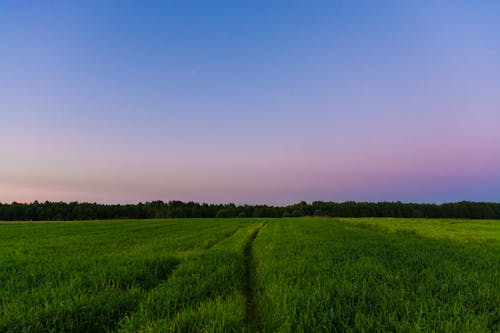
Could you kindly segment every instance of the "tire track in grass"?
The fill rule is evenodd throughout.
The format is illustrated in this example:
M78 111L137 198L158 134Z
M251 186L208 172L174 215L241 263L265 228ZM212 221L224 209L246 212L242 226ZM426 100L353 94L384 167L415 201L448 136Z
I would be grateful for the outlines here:
M244 248L243 259L244 286L242 292L245 299L246 309L245 307L244 321L247 328L251 331L256 331L256 325L255 321L256 317L256 307L253 288L255 280L255 276L252 270L252 265L254 265L254 260L252 254L253 243L257 236L259 232L268 222L267 220L259 226L250 236Z
M214 241L215 242L209 242L207 245L203 246L203 249L206 250L210 249L219 243L234 235L237 231L241 229L241 227L239 227L227 234L222 238Z
M179 254L185 253L193 251L205 251L210 249L219 243L231 237L237 233L242 227L241 226L227 233L220 238L214 239L209 241L205 244L199 245L201 244L195 244L192 246L187 248L179 249L175 251Z

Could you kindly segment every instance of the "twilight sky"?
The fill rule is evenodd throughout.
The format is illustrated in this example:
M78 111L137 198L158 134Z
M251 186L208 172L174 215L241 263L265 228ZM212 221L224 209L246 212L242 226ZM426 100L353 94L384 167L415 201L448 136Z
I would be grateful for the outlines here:
M329 200L443 202L465 200L500 202L500 1L123 1L30 1L8 0L0 2L0 202L44 200L118 202L160 200L284 204L298 201Z

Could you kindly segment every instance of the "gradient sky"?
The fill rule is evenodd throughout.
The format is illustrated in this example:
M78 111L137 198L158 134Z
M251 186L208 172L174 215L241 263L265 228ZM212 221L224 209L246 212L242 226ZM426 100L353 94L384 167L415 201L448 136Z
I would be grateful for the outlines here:
M465 200L500 202L500 1L99 1L33 1L5 0L0 2L0 202L60 201L134 202L156 200L284 204L298 201L329 200L443 202Z

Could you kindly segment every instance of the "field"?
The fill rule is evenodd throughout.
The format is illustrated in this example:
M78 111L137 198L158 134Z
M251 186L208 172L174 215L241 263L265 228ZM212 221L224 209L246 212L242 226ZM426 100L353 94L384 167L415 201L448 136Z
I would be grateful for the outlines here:
M272 219L190 219L31 223L0 223L0 332L219 332L223 331L302 332L384 332L389 331L500 332L500 220L482 220L370 219L305 218Z

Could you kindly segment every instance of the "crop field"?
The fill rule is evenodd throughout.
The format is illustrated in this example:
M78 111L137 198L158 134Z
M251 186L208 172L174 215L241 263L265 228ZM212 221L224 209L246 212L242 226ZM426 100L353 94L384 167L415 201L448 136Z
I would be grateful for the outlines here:
M451 220L370 218L305 218L256 219L213 219L117 220L109 221L0 223L0 332L357 332L418 331L461 332L500 332L500 220Z

